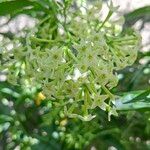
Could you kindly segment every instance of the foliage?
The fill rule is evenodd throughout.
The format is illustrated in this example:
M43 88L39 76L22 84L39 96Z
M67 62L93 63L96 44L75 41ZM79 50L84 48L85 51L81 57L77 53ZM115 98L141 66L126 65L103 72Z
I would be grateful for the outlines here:
M149 109L150 108L149 97L150 90L147 84L143 83L146 87L140 87L140 81L147 82L148 77L148 73L143 74L144 70L149 68L149 62L142 66L137 62L142 58L146 58L148 54L139 53L136 63L131 67L124 68L132 64L135 60L139 46L140 37L135 31L126 29L122 30L122 18L118 20L111 20L111 16L117 8L110 3L108 14L104 20L99 19L99 15L101 7L101 3L94 2L91 8L91 2L71 1L61 1L35 0L37 1L29 0L19 4L17 0L15 1L4 1L0 3L0 8L9 8L7 9L0 9L0 15L9 15L10 19L20 14L27 14L40 20L35 27L29 31L24 31L24 37L18 37L13 34L13 40L5 38L1 44L1 68L2 73L7 73L8 80L0 83L0 134L0 141L3 149L13 149L17 147L21 149L90 149L93 145L98 149L108 149L109 146L113 146L119 149L130 149L134 147L137 149L150 149L149 145L145 143L149 140L150 130L150 125L149 120L150 116ZM140 9L125 16L125 23L133 17L138 21L140 14ZM107 112L116 116L118 112L118 117L112 117L110 122L107 118ZM13 49L8 54L7 47L9 43L13 44ZM119 80L117 74L127 76ZM136 73L130 73L129 70L134 68ZM141 8L141 14L148 9ZM139 12L136 19L136 12ZM75 77L78 72L79 77ZM14 7L13 11L10 5Z

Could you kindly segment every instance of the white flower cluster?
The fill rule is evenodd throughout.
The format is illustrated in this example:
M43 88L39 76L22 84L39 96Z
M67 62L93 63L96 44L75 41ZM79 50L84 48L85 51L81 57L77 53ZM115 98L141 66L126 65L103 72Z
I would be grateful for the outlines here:
M97 3L89 7L80 7L78 11L73 8L70 9L63 25L63 32L58 32L56 37L53 39L51 35L47 36L47 32L43 33L45 27L47 31L48 22L37 28L37 32L29 34L26 40L26 47L18 48L14 49L14 58L15 62L11 65L16 65L16 62L20 62L19 64L23 71L21 75L30 84L40 84L44 95L53 102L54 106L64 107L64 114L70 117L77 117L84 121L88 121L94 118L93 112L94 108L98 107L110 114L117 115L115 108L112 102L116 97L109 91L118 85L118 79L116 73L117 70L125 68L127 66L132 65L136 58L137 52L139 45L139 36L133 32L128 32L116 31L116 29L119 25L118 21L111 21L110 18L116 8L111 3L108 15L104 21L100 20L100 15L101 3ZM20 77L18 74L15 78ZM43 34L41 36L41 29ZM48 40L47 37L50 37Z

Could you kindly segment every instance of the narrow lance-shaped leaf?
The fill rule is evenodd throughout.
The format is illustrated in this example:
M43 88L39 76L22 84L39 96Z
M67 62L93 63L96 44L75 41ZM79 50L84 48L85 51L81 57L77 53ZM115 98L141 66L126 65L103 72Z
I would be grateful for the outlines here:
M140 8L133 11L125 15L125 26L130 26L134 24L137 20L142 19L147 16L149 17L147 17L150 21L150 6L147 6Z
M121 98L120 96L120 98L116 100L115 105L118 111L119 110L133 110L144 109L146 110L150 108L150 89L142 91L135 91L123 94Z

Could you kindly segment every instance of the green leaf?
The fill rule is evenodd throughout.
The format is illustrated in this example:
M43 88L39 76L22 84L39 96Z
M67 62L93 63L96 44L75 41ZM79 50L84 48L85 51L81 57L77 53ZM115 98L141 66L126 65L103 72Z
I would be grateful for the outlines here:
M132 89L140 80L143 76L143 70L149 67L150 63L150 61L145 64L140 66L139 69L137 69L133 75L133 76L129 82L127 88L128 86L128 90L132 90Z
M150 89L147 90L139 94L132 99L133 100L131 100L123 103L131 103L139 101L145 101L150 100L150 96L149 98L150 93Z
M117 110L123 111L124 110L128 111L126 110L130 111L129 110L133 111L134 110L138 110L142 109L146 111L149 110L150 110L150 101L149 103L145 102L138 102L132 103L124 104L120 102L119 106L118 103L116 106Z
M34 3L30 1L26 0L15 0L13 1L8 1L0 3L0 16L8 15L12 15L13 14L17 11L21 10L28 7L29 9L29 7L33 7L33 5Z
M150 106L150 89L146 89L148 90L140 91L135 91L124 93L120 98L115 101L115 105L118 110L131 110L146 109L147 111L147 107L149 110Z
M130 26L134 24L137 20L142 19L148 17L146 18L150 20L150 6L146 6L141 8L140 8L133 11L125 15L125 26Z
M146 89L148 90L142 90L134 91L126 92L121 94L119 100L123 101L121 102L125 104L126 103L130 103L142 100L147 99L148 99L148 97L150 93L150 88Z

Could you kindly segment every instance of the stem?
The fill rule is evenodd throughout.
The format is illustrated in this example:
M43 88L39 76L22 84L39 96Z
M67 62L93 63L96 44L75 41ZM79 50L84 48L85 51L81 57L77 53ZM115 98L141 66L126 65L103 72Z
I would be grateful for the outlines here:
M38 25L40 26L41 25L46 21L52 17L48 15L48 16L44 18L44 19L40 21Z
M100 30L109 19L112 15L113 13L110 9L109 11L106 18L105 19L101 25L100 27L99 25L98 32Z
M36 42L40 42L49 43L56 43L61 41L58 40L52 40L42 39L34 37L31 37L30 39Z
M104 86L102 86L102 89L108 94L110 98L114 98L114 95Z
M87 90L91 93L95 93L95 91L85 83L84 85Z
M78 60L70 50L67 50L67 52L68 56L74 60L76 62L78 62Z
M138 38L134 37L130 38L132 37L124 38L122 38L114 39L114 36L112 40L114 41L112 42L118 42L122 41L120 42L125 41L136 40Z
M63 9L64 22L64 27L65 31L67 31L66 24L67 15L66 14L66 2L65 5Z
M84 95L85 93L84 98L84 107L83 105L84 109L84 115L88 115L88 110L89 106L88 99L89 99L88 94L88 90L86 89L83 91L85 92Z
M120 61L116 53L111 46L110 48L109 48L112 53L113 53L115 58L120 62Z

